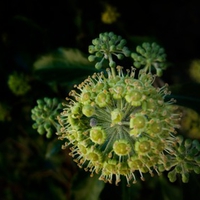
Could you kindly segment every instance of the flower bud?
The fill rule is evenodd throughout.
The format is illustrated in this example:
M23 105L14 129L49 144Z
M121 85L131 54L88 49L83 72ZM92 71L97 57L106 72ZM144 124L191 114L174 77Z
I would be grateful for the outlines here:
M86 117L90 117L94 115L95 111L95 110L94 106L92 106L89 104L85 105L82 107L82 112Z

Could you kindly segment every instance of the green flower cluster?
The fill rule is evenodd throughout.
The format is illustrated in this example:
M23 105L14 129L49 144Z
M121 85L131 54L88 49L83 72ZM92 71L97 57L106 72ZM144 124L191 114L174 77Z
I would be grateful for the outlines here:
M196 173L196 174L200 174L200 144L198 140L194 140L188 139L184 140L182 136L178 135L180 136L177 136L178 141L177 148L174 149L175 153L174 153L173 157L170 158L170 162L166 163L164 168L168 168L170 169L174 167L174 169L169 172L168 175L170 181L172 182L176 181L177 177L177 174L181 174L182 180L185 184L186 183L189 181L189 175L192 171Z
M116 63L113 59L113 55L115 56L120 60L124 58L125 55L126 57L130 56L130 52L131 53L125 45L127 41L120 36L115 35L113 32L107 32L99 34L99 38L92 40L92 45L89 46L89 53L93 54L95 55L90 55L88 58L90 62L97 60L95 67L98 69L102 68L105 60L108 60L109 64L109 66L113 68L116 67ZM100 62L99 60L100 58Z
M46 137L49 138L50 138L55 131L55 129L58 130L59 126L59 125L57 122L57 116L62 108L62 105L57 98L53 98L53 99L45 97L44 99L38 99L37 102L37 106L34 107L31 111L32 115L31 116L32 118L35 122L32 127L35 129L37 129L38 133L42 135L46 133Z
M136 51L138 53L132 53L131 56L134 60L134 66L138 68L139 68L142 66L144 66L145 70L151 72L154 70L156 71L157 76L162 76L163 70L166 69L166 55L164 49L155 43L153 43L151 44L146 42L141 45L142 46L137 46Z
M64 105L64 109L58 119L61 127L59 138L65 141L63 148L70 146L71 152L70 154L78 164L79 167L84 167L86 171L90 171L92 176L95 172L99 174L99 179L111 183L114 178L117 185L121 175L126 177L127 183L129 186L131 179L135 184L136 180L136 173L138 172L142 180L144 180L143 174L148 172L153 176L154 172L159 174L158 167L162 163L164 167L167 160L170 162L168 155L172 154L174 145L176 145L175 128L179 128L180 114L176 114L176 106L173 105L173 99L166 103L164 99L169 93L167 84L161 88L155 88L152 84L154 81L154 76L150 74L146 74L142 69L137 79L135 76L135 70L133 69L124 74L122 67L118 66L116 76L113 75L110 70L107 70L108 77L101 73L95 74L87 79L70 92L71 99Z
M19 73L15 72L11 74L10 74L8 78L8 85L10 89L14 94L18 96L25 95L31 88L31 87L28 82L28 78L22 73Z
M137 46L137 53L130 54L134 60L134 65L138 68L142 67L137 73L135 68L128 69L124 71L123 67L117 66L112 57L113 54L119 59L130 55L129 51L125 46L125 41L119 36L107 32L99 35L99 37L91 42L94 44L89 47L89 52L96 55L89 56L89 60L93 61L97 58L103 59L95 66L101 69L103 60L108 59L110 68L106 72L94 73L74 88L66 99L66 103L63 103L62 112L58 112L62 105L54 99L45 98L44 100L38 100L38 105L32 111L32 119L37 122L32 126L37 129L40 134L47 132L48 138L52 132L51 126L53 125L57 131L58 138L63 141L62 149L70 147L70 154L79 167L83 168L91 173L91 177L95 173L99 174L99 179L111 183L114 179L116 186L121 180L121 176L125 177L127 181L127 185L137 182L138 174L142 180L146 180L144 174L149 172L152 177L155 173L159 174L165 171L169 171L168 176L170 181L176 181L177 174L181 174L183 183L189 181L189 173L194 171L196 173L200 173L200 143L196 140L185 140L180 136L176 135L179 128L182 114L176 105L174 99L166 100L170 92L167 84L161 87L154 87L154 81L156 76L160 76L165 68L165 57L164 50L154 43L152 44L144 43L141 47ZM153 73L155 69L156 75ZM58 123L54 121L58 119Z

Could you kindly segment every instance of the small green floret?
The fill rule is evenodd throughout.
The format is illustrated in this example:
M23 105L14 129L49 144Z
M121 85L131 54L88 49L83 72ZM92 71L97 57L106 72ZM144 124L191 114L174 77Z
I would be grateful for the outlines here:
M130 153L131 149L131 145L125 140L117 140L119 141L115 141L115 143L113 145L113 149L115 153L119 156L129 155L128 154Z
M106 138L106 134L105 132L101 127L97 126L96 127L92 127L90 131L90 136L91 140L95 143L100 144L104 143Z

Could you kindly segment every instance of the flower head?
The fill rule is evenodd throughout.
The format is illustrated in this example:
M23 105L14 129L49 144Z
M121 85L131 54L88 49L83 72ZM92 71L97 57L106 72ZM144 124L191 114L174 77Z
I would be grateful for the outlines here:
M177 133L175 129L179 127L180 114L176 114L176 107L173 100L165 101L165 96L169 94L168 85L156 89L153 85L155 76L150 73L146 73L144 70L140 70L139 74L136 78L134 67L125 73L121 66L117 66L117 72L115 73L108 68L107 75L103 72L94 74L90 76L83 82L75 87L70 93L71 98L66 98L67 102L64 106L63 112L57 117L62 128L58 134L60 139L65 141L63 148L70 146L71 152L70 154L78 164L79 167L83 167L87 171L99 174L100 180L111 183L114 179L116 184L121 181L121 176L126 176L128 186L131 181L136 182L136 174L139 174L142 180L144 180L143 174L149 172L152 176L154 172L158 173L158 165L166 163L167 155L173 151L173 147L176 142L174 134Z

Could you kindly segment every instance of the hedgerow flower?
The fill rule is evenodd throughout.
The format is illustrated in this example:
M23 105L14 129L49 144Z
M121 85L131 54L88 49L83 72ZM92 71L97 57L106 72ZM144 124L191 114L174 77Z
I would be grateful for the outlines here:
M111 183L115 180L116 186L120 181L122 176L126 176L128 186L132 180L134 184L138 173L143 181L145 173L149 172L153 177L154 172L159 173L158 167L161 165L165 166L166 160L169 160L168 155L173 154L173 149L176 144L176 128L179 128L180 114L176 112L176 107L172 98L170 101L165 101L165 96L169 94L168 85L158 88L153 87L155 76L141 69L137 77L135 73L134 67L124 72L122 66L116 66L117 72L113 74L113 70L107 69L107 75L102 72L93 74L80 84L75 86L75 89L70 92L71 98L66 98L67 102L63 105L64 107L63 111L58 117L61 128L58 134L60 139L65 141L63 148L70 146L71 152L70 154L78 164L78 166L90 172L92 177L94 173L100 174L98 179Z

